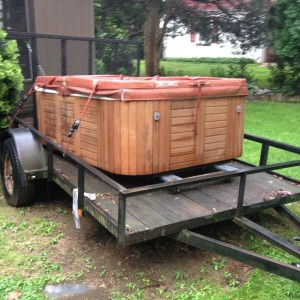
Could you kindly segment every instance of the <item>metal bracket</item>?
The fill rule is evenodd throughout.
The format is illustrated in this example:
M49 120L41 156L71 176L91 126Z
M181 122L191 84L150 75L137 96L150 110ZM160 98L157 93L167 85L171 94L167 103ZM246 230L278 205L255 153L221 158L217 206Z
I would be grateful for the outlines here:
M159 121L160 119L160 113L158 112L154 112L154 121Z

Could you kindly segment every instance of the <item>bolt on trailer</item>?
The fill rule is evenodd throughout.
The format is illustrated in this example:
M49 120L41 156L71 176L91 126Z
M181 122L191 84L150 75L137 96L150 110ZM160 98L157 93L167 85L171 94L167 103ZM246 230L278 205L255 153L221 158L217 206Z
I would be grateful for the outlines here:
M35 186L41 178L56 183L73 197L73 212L76 226L80 228L80 220L83 211L87 211L115 236L120 244L129 245L164 236L203 249L221 254L264 270L300 282L299 264L287 264L197 233L193 229L225 220L230 220L245 229L260 236L299 259L300 249L298 245L275 234L250 220L247 216L272 207L300 230L300 219L283 205L300 200L300 183L294 180L275 175L273 171L300 165L300 160L268 164L268 153L270 146L300 155L300 148L243 133L244 104L247 91L245 80L202 77L156 77L150 78L121 76L117 75L103 76L85 76L38 76L31 90L36 99L36 115L23 114L19 108L11 117L11 127L2 134L1 169L3 191L8 204L15 206L26 206L31 204ZM260 166L252 166L236 159L242 154L242 143L245 138L261 145Z

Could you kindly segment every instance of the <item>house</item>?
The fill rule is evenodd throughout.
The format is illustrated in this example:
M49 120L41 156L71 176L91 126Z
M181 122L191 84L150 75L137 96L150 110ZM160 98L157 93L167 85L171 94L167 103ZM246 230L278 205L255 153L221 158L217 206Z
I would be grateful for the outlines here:
M265 62L267 58L267 50L264 48L250 51L245 54L243 54L229 42L220 41L219 37L222 35L217 26L212 23L212 35L208 38L203 36L198 32L191 30L185 30L190 33L180 36L172 37L168 37L165 39L163 55L164 58L187 57L248 57L260 62ZM197 6L211 15L218 15L219 9L215 5L208 2L209 3L198 3ZM228 8L232 8L233 2L224 0L223 5ZM195 2L187 0L193 8L195 8Z
M205 41L201 40L201 36L198 32L197 34L191 34L182 36L178 36L174 38L168 36L165 41L163 55L164 58L197 57L248 57L253 59L258 62L264 62L266 55L266 49L260 49L251 51L243 55L237 52L229 42L225 43L213 43L207 44Z

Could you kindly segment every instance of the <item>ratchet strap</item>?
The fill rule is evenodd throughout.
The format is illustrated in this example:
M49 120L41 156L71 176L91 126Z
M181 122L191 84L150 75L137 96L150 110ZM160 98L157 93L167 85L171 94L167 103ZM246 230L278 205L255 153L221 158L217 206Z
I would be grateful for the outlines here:
M75 120L71 128L67 134L67 136L69 139L69 140L63 154L63 156L65 156L67 151L68 151L73 133L77 131L80 125L81 121L82 118L85 113L88 106L91 100L97 89L98 84L100 80L95 80L93 84L93 88L91 91L83 109L80 115L79 119Z
M196 105L195 112L195 123L194 132L196 136L198 133L198 128L200 112L200 107L202 95L202 86L204 83L198 80L197 81L198 93Z

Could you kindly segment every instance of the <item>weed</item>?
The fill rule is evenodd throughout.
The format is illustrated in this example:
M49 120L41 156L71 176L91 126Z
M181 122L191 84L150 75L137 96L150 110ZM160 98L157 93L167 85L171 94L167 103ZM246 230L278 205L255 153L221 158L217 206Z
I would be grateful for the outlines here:
M176 280L182 280L184 277L184 273L181 271L175 271L175 275L174 275Z
M123 275L119 272L117 270L114 274L115 278L120 279L122 276Z
M92 268L92 264L90 256L89 258L88 256L85 260L85 264L88 270L91 270Z
M19 212L20 217L21 216L25 216L26 213L24 209L22 207Z
M39 220L35 220L34 225L35 226L34 233L35 235L50 236L53 234L56 228L56 224L53 222L49 220L45 219L37 219Z
M66 210L64 210L59 207L56 209L56 212L59 214L68 214L68 211Z
M146 278L142 278L142 282L145 284L149 284L150 283L150 279Z
M41 251L39 256L41 261L44 262L47 260L47 255L48 255L47 251Z
M200 274L207 274L208 272L207 268L206 268L202 266L201 267L199 271Z
M178 282L177 285L179 289L184 289L186 286L185 282Z
M44 265L44 273L47 274L52 274L50 273L55 272L62 271L62 267L61 265L56 263L52 264L51 263L47 263L45 264Z
M112 292L111 290L111 295L109 299L114 300L126 300L126 298L123 298L121 294L121 292L113 290Z
M128 282L126 285L129 290L135 290L137 288L136 284L132 282Z
M30 244L29 243L28 248L29 252L32 252L34 250L34 246Z
M16 229L17 231L24 230L24 229L28 228L29 225L28 222L25 221L23 222L19 225L18 225Z
M223 269L225 264L225 263L224 259L220 258L219 256L217 260L215 257L211 263L213 269L217 271Z
M224 274L224 278L226 278L227 279L232 277L232 273L230 271L226 271Z
M84 271L82 270L80 271L79 271L73 274L69 275L67 279L70 280L76 280L74 281L79 280L83 280L84 276Z
M107 270L105 266L101 266L100 269L100 270L99 274L101 278L104 278L107 272Z
M234 279L230 280L229 281L229 286L231 287L235 287L239 285L240 283L238 280Z
M16 222L10 221L6 222L4 222L0 227L0 231L2 231L8 229L15 230L16 226L17 226Z
M49 243L53 245L56 244L58 244L59 240L64 237L64 234L62 233L58 233L56 236L50 239Z

